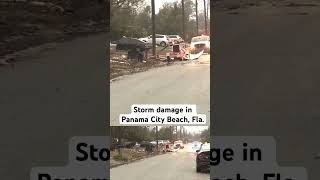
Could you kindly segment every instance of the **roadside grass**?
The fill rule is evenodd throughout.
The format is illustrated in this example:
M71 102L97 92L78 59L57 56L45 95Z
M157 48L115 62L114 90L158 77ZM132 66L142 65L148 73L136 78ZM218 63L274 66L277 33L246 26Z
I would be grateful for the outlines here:
M121 161L130 162L128 161L139 159L144 157L149 154L143 151L141 152L134 150L136 149L131 149L123 148L122 150L121 148L122 156L120 156L119 152L118 154L118 150L111 151L111 159L112 159L116 161Z
M167 64L160 60L149 59L152 54L151 50L148 53L148 57L149 57L144 63L140 63L135 61L131 61L127 59L127 51L112 50L114 51L110 51L110 79L113 79L120 76L125 75L131 74L133 73L145 71L149 69L154 67L158 67ZM158 47L157 49L157 53L160 57L160 59L165 59L165 54L170 51L170 48L163 49L163 47ZM162 49L161 53L158 52Z
M165 47L157 46L156 48L157 56L160 56L156 59L152 59L152 49L149 49L148 54L148 59L145 60L144 63L140 63L136 61L132 60L128 60L127 57L128 52L123 50L117 50L114 48L110 49L110 79L112 80L118 77L125 75L127 75L148 70L152 68L159 67L166 65L167 65L166 59L166 55L167 53L172 51L172 46Z
M8 5L0 4L0 57L15 53L15 52L27 49L33 47L52 42L61 41L90 34L92 33L105 32L105 14L101 11L104 9L101 5L93 4L89 7L78 8L76 9L70 8L70 4L65 1L55 0L51 0L51 3L60 5L67 10L64 14L46 6L35 6L28 3L16 3Z

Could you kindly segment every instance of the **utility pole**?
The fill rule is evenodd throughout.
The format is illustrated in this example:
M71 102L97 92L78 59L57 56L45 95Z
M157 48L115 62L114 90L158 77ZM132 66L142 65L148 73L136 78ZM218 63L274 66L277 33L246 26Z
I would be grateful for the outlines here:
M151 0L152 8L152 50L154 58L156 58L156 40L155 33L156 35L155 30L155 0Z
M156 145L157 153L159 152L158 149L159 151L158 146L158 126L156 126Z
M207 17L207 21L209 25L208 27L207 25L208 30L207 28L208 33L207 31L208 35L210 32L209 28L210 29L209 13L209 11L211 7L210 6L210 0L207 0L207 9L206 7L207 11L207 14L206 12Z
M182 34L184 41L185 39L185 13L184 4L184 0L181 1L182 5Z
M197 35L199 35L199 31L198 22L198 0L196 0L196 31Z
M204 1L204 9L205 23L205 32L207 35L207 19L206 6L206 0L202 0Z
M173 135L174 129L173 131L173 126L170 126L170 133L171 133L170 137L170 141L172 141L172 143L174 139Z
M118 153L121 159L122 157L122 152L121 150L122 146L121 148L122 142L122 138L123 128L121 127L119 127L118 132Z
M175 129L176 133L176 140L178 140L178 132L177 128L178 126L175 127L176 131Z

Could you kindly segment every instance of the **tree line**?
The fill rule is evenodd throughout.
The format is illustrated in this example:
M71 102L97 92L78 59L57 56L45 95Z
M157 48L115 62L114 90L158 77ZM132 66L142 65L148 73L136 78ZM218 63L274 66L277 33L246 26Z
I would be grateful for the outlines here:
M205 141L209 142L210 134L209 130L207 129L205 130L200 133L193 133L187 132L187 130L181 126L178 127L176 126L163 127L158 129L158 135L156 133L156 127L142 126L112 126L111 129L111 137L115 139L119 139L121 144L122 139L131 142L136 142L140 143L145 141L148 142L152 141L156 141L158 136L158 141L159 140L168 140L172 142L176 140L187 140L192 141L199 140L204 142Z
M151 35L152 22L151 21L151 0L111 0L111 16L110 27L111 25L110 33L112 40L119 40L122 36L139 38ZM176 1L171 3L166 3L161 7L155 17L156 31L157 34L176 34L182 36L182 7L181 0ZM195 3L191 0L184 0L185 18L185 34L186 40L190 40L192 37L197 35L196 32ZM199 26L199 33L206 31L204 29L204 12L198 12Z

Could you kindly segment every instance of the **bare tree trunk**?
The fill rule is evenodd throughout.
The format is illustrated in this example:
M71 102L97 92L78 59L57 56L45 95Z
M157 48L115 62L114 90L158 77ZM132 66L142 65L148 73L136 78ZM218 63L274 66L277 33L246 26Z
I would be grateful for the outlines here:
M154 58L156 59L156 40L155 33L156 35L155 30L155 0L151 0L152 6L152 50Z
M122 153L121 149L122 139L122 132L123 134L122 130L123 131L122 127L119 127L118 136L119 141L118 142L118 153L120 157L121 160L122 158Z
M185 13L184 4L184 0L181 1L182 5L182 34L184 41L186 39L185 34Z
M199 34L199 30L198 17L198 0L196 0L196 32L198 36Z
M158 154L159 147L158 142L158 137L159 139L158 134L158 126L156 126L156 149Z
M206 6L206 0L204 0L204 9L205 23L205 32L207 35L207 19Z

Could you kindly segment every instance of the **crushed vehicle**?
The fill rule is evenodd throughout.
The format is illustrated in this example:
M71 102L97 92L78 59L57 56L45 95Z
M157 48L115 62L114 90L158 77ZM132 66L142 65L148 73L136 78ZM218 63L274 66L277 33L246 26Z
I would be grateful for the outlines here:
M190 48L190 52L193 54L200 53L198 52L204 51L204 53L210 53L210 36L204 35L200 35L202 36L197 36L192 38L191 41Z
M173 144L166 144L165 147L166 145L165 149L166 147L166 152L172 152L173 146Z
M136 142L132 142L128 141L129 142L124 142L123 145L125 148L133 148L136 144Z
M165 148L167 153L168 152L177 152L180 148L180 147L172 143L168 144L167 143Z
M123 50L128 51L128 59L142 61L146 58L146 51L148 51L151 47L147 45L147 44L140 40L135 38L122 37L122 38L117 41L115 41L117 51L118 50Z
M179 140L177 141L176 142L175 140L174 145L182 149L184 148L184 146L183 141Z
M140 143L140 147L143 148L145 148L145 151L148 152L154 152L156 148L156 144L155 146L154 144L144 141Z
M184 40L178 35L168 35L168 37L172 40L174 44L179 44L184 42Z
M172 51L167 53L166 54L167 60L181 60L181 61L189 59L189 55L188 51L184 47L184 45L178 44L177 45L173 45L172 47Z

